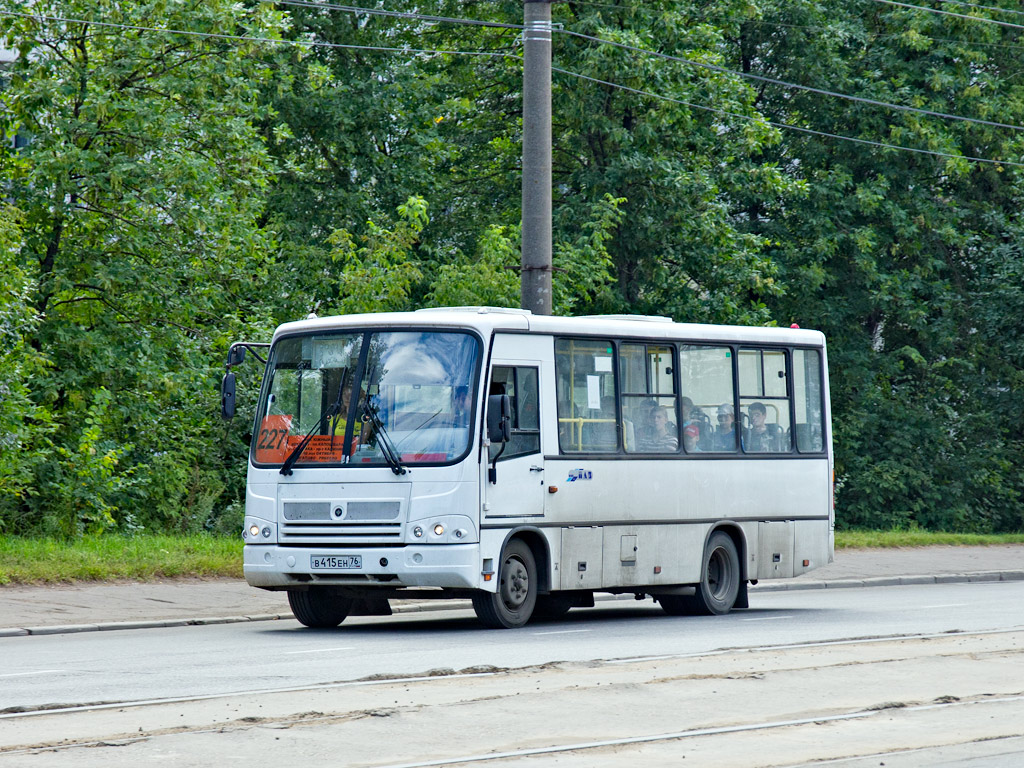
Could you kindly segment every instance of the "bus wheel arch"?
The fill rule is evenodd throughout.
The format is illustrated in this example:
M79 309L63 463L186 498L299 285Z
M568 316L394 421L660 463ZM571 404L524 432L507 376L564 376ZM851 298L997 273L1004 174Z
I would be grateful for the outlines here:
M495 593L480 591L472 596L473 606L479 620L488 628L517 628L525 625L532 616L540 589L545 578L540 575L543 571L539 565L547 558L547 551L539 534L525 531L511 534L505 541L497 568L497 589Z

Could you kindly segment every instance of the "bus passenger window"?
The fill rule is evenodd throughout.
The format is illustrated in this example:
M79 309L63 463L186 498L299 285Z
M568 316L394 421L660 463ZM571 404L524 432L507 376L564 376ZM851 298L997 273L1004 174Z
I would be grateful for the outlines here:
M821 353L816 350L795 349L793 353L795 426L797 450L801 452L821 452L824 448L822 380L821 371Z
M588 339L556 339L555 344L559 444L561 453L584 452L617 452L619 444L616 405L616 385L613 365L614 349L611 341Z
M735 452L737 448L736 414L733 402L733 363L732 350L727 347L693 346L683 345L679 351L680 391L685 395L681 398L682 408L683 448L689 453L706 451L725 452Z
M789 453L792 447L790 402L787 391L787 368L785 351L780 350L744 348L740 350L739 357L742 446L745 453Z
M619 367L625 451L632 453L676 453L679 445L678 408L675 395L674 360L673 348L663 345L624 343L619 348Z

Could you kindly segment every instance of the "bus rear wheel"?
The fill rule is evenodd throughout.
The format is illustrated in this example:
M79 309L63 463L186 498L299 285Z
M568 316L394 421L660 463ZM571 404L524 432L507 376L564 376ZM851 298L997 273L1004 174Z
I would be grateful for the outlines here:
M737 549L731 537L723 531L716 531L709 539L704 550L702 562L701 581L696 587L693 595L659 595L658 600L664 611L670 615L724 615L734 607L740 592L740 565Z
M304 591L288 590L288 601L294 616L302 624L311 628L332 628L338 626L349 614L352 607L352 599L344 597L329 587L311 587Z
M706 615L722 615L728 613L735 604L739 593L740 581L740 566L738 554L735 544L730 536L724 532L719 531L712 534L705 547L701 582L697 587L692 598L694 613Z
M537 598L537 580L535 560L531 550L522 540L514 539L507 544L502 555L498 576L498 588L495 593L479 592L473 595L472 602L478 619L488 628L515 628L523 626L528 622L533 613Z

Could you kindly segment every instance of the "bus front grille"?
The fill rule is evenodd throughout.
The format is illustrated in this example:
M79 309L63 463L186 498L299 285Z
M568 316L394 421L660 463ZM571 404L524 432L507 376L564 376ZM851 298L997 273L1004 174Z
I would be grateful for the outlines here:
M345 546L364 544L396 543L402 541L402 523L374 524L362 524L340 523L330 524L287 521L280 527L280 543L285 544L303 544Z

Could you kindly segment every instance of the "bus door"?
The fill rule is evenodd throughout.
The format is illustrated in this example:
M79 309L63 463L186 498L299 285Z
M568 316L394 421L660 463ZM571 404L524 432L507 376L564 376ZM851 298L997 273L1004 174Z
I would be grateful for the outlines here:
M551 366L543 361L538 353L543 346L543 340L525 335L497 335L494 342L487 394L509 394L512 408L511 440L506 445L490 445L483 477L484 518L493 520L543 516L546 490L541 434L541 386L552 386L545 378L551 375ZM496 482L491 484L488 473L493 463Z

